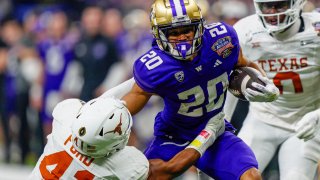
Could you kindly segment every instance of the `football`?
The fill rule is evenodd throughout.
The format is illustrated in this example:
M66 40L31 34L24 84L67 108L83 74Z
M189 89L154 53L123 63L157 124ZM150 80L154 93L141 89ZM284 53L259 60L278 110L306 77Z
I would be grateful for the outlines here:
M259 91L254 87L252 85L252 83L255 82L260 84L265 85L258 77L260 74L261 73L257 70L253 68L249 67L238 67L234 69L230 75L229 85L228 90L236 97L242 100L247 101L245 97L242 92L247 88L249 88Z

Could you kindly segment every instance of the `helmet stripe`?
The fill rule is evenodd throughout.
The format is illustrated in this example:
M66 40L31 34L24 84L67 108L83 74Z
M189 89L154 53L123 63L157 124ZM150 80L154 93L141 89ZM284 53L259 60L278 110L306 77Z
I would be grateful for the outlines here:
M184 15L188 14L186 12L186 8L184 2L184 0L180 0L181 8L182 6L183 15Z
M170 5L172 10L172 13L173 17L186 15L186 10L183 0L168 0L170 1Z
M174 0L170 0L170 4L172 12L173 17L177 16L177 15L174 2L172 1Z

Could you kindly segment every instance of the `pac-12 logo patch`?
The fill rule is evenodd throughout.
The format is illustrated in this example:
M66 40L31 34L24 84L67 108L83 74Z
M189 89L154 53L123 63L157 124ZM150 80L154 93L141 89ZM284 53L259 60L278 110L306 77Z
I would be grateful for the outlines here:
M176 72L175 75L174 75L177 81L182 82L184 79L184 72L182 71L178 71L180 72Z
M230 36L226 36L226 37L221 38L216 41L211 48L214 51L220 56L224 57L222 58L226 58L233 52L231 51L234 47L234 46L231 41L231 37Z

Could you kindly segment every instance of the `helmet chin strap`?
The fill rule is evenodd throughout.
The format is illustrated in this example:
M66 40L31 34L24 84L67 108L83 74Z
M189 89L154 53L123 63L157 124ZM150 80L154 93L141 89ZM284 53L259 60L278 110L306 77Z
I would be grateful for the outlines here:
M177 43L176 46L177 51L181 54L184 59L186 58L187 54L187 53L191 48L191 44L190 44L187 42L180 42L182 43Z

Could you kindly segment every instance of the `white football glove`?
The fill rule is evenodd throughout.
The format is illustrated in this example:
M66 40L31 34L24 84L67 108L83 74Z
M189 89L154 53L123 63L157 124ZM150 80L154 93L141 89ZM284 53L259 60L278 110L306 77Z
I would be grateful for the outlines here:
M225 125L224 118L225 114L222 112L220 112L220 113L213 117L209 120L206 126L200 133L186 148L192 148L198 151L202 157L203 154L207 149L209 147L213 144L217 137L221 135L225 130Z
M306 114L303 117L296 125L295 130L297 134L295 135L300 139L304 139L302 140L307 141L315 137L316 131L317 133L320 128L320 108L319 110L313 111Z
M277 99L279 95L279 89L275 86L273 82L266 77L259 75L258 77L261 81L265 83L265 86L262 85L254 82L253 81L252 86L261 91L261 92L254 90L250 88L246 88L246 89L243 93L245 97L248 101L255 102L269 102L273 101Z

